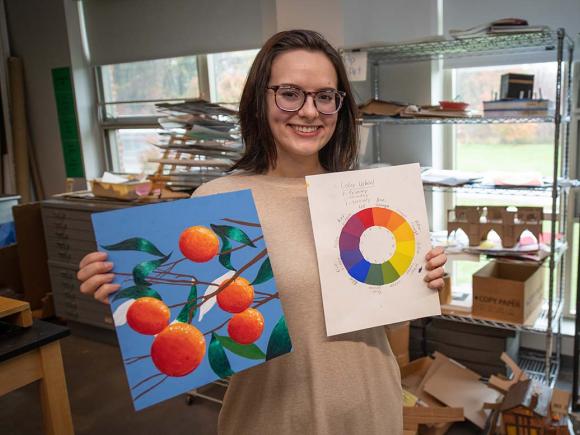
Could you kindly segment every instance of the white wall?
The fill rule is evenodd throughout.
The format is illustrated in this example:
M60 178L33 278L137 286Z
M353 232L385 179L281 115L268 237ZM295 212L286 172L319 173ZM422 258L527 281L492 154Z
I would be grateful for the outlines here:
M488 0L484 1L478 0L443 0L443 25L446 35L449 29L465 29L476 25L493 21L502 18L516 17L526 19L531 25L547 25L553 28L563 27L573 37L580 32L580 0Z
M22 58L24 64L27 112L32 143L37 155L43 184L47 195L64 192L66 177L51 74L51 69L70 65L66 26L62 0L5 0L11 54Z
M345 46L356 46L379 42L398 42L436 34L437 0L342 0L344 23L344 36Z
M194 0L84 0L84 4L92 63L97 65L216 52L257 48L275 28L275 7L272 0Z
M344 45L344 30L341 0L276 0L276 31L290 30L299 28L304 29L315 30L323 34L328 41L335 46L339 47Z

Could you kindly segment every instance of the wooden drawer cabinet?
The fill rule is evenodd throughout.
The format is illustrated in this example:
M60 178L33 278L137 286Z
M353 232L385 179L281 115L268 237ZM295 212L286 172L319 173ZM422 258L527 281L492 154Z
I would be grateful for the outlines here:
M109 305L103 304L91 297L80 293L80 284L76 277L79 263L85 255L97 249L91 218L91 213L127 207L131 205L91 200L74 200L53 199L42 202L42 216L46 242L50 277L56 313L61 317L77 322L108 329L114 329L112 315Z

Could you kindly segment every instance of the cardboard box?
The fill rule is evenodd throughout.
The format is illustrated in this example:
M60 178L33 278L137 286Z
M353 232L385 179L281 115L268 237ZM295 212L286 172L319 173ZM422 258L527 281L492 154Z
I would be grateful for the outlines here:
M523 263L492 261L475 273L472 278L473 296L473 304L472 313L474 317L478 317L520 324L530 324L535 321L540 312L543 300L544 269L541 265Z
M41 210L40 203L29 203L24 205L14 206L13 211L16 231L18 255L24 294L24 299L29 302L33 310L43 307L42 300L46 293L51 291L51 286L47 260L47 254L44 230L42 223Z
M449 274L445 273L443 278L444 280L444 287L439 291L439 295L440 305L446 305L451 303L452 301L452 295L451 280Z
M420 405L430 408L442 409L445 405L434 397L424 391L424 385L437 371L440 367L448 361L447 357L436 352L435 358L425 357L412 361L407 365L401 367L401 380L403 388L417 397L420 401ZM437 423L439 424L420 425L419 432L422 435L444 435L449 429L452 423Z
M0 289L10 289L17 293L22 292L22 285L17 247L16 243L5 247L0 247Z
M98 179L90 180L92 193L97 197L111 198L121 200L132 201L148 195L152 188L152 182L148 180L144 181L132 181L125 183L118 184L112 183L108 183Z
M463 347L454 345L426 340L426 349L429 354L436 351L444 354L481 375L487 377L499 373L507 376L508 374L505 366L500 359L501 352L496 352ZM515 359L518 357L518 348L513 346L505 352Z
M395 356L400 367L409 363L409 350L410 328L410 322L404 322L385 326L386 334L393 353Z

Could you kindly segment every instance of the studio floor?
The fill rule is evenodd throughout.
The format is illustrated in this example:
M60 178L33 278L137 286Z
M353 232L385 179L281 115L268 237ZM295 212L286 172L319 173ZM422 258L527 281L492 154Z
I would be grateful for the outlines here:
M139 435L171 433L173 435L213 435L217 433L217 419L220 408L219 404L198 398L191 404L187 404L187 396L183 395L136 413L133 409L119 351L116 346L74 334L61 341L70 402L75 431L77 435L95 435L110 434ZM29 435L42 434L42 419L37 382L0 397L0 435ZM455 435L478 433L470 423L463 423L454 427L449 433ZM215 397L223 396L224 387L212 386L203 391ZM562 370L560 383L563 388L571 382L571 373Z

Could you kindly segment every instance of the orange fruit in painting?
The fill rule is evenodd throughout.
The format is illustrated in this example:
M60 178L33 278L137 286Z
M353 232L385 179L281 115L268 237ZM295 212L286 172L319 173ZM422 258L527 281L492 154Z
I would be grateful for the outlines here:
M184 230L179 237L179 248L182 254L191 261L200 263L209 261L219 252L219 240L215 233L209 228L202 226L193 226Z
M189 324L179 322L170 325L156 336L151 347L151 357L154 364L160 372L173 377L179 377L187 375L197 368L203 360L206 351L204 335L197 328Z
M238 277L219 292L217 296L217 303L222 310L232 313L239 313L247 309L252 303L254 299L254 290L252 285L244 277Z
M170 315L170 311L166 304L160 300L152 297L143 297L136 300L129 308L126 315L127 322L132 329L142 334L149 335L156 335L169 325Z
M261 313L257 310L253 308L249 308L242 312L234 315L228 324L228 331L230 338L240 344L250 344L256 341L262 334L264 327L264 319Z

